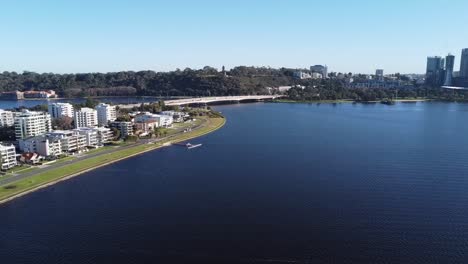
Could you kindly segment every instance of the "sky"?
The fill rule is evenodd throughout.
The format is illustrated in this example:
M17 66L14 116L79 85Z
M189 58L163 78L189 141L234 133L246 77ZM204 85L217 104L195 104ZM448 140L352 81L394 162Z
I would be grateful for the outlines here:
M0 71L26 71L64 73L104 72L149 70L162 71L189 68L201 68L207 65L216 67L254 66L304 68L317 64L326 64L332 72L372 73L378 68L383 68L386 73L424 73L427 56L455 54L457 70L462 48L468 48L468 1L464 0L240 0L233 1L213 0L52 0L20 0L14 1L0 0Z

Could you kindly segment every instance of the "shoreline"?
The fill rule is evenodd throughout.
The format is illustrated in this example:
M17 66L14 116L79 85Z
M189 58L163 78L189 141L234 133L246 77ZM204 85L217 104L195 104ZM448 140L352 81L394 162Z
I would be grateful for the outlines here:
M78 176L96 169L110 165L126 159L128 159L148 152L157 150L162 148L171 146L172 144L177 143L183 142L191 139L198 138L216 131L220 129L225 125L227 121L225 117L222 117L223 121L221 123L207 131L203 131L200 133L195 133L186 137L182 134L172 139L169 136L168 141L161 140L163 141L156 143L151 143L155 145L149 148L141 150L131 154L112 160L107 161L85 169L68 174L62 176L54 179L20 191L18 193L14 193L3 198L0 198L0 206L16 199L27 195L38 190L43 189L61 182L74 178ZM0 187L0 188L4 188L8 186L17 183L15 182ZM42 174L39 174L26 179L28 180ZM146 146L144 145L139 145L135 147ZM196 130L192 132L200 132Z
M368 104L371 103L381 103L382 101L383 100L369 101L355 101L351 99L330 100L326 100L318 101L320 100L314 101L300 101L290 100L284 99L286 100L276 100L271 102L274 103L292 103L313 104L319 104L323 103L323 104L354 103ZM394 102L399 103L423 102L436 101L435 99L434 99L397 99L399 100L394 100Z
M110 98L130 98L128 97L135 98L142 98L161 99L170 98L177 99L181 99L190 98L188 97L167 97L161 96L163 97L157 96L140 96L134 95L136 96L97 96L77 97L65 97L45 98L34 98L14 99L8 99L0 98L1 101L22 102L20 101L45 101L52 100L50 101L57 100L71 100L84 99L91 98L95 99Z

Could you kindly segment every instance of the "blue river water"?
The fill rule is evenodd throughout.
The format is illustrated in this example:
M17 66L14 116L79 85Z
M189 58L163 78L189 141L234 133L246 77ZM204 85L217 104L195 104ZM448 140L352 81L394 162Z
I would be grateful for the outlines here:
M192 141L204 146L191 150L175 146L147 153L91 172L0 206L0 263L297 263L468 263L468 104L428 103L395 104L394 105L330 104L283 104L263 103L216 106L228 119L226 126L216 132Z

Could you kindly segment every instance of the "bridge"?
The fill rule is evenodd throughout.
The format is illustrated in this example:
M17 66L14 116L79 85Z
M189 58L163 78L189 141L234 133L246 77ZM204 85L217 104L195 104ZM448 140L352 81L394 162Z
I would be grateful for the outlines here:
M464 87L460 87L448 86L442 86L441 88L445 89L454 90L468 90L468 88Z
M187 98L182 99L166 100L164 101L165 105L170 106L175 106L194 105L201 104L201 105L213 103L226 102L231 102L238 103L242 101L259 101L272 100L278 98L285 97L282 95L253 95L251 96L235 96L213 97ZM127 109L131 109L135 107L139 107L141 104L121 104L118 108ZM149 103L144 103L147 104Z
M169 100L164 101L166 106L177 106L197 104L206 104L224 102L231 102L252 101L258 101L271 100L282 97L284 96L280 95L257 95L255 96L235 96L213 97L190 98L185 99Z

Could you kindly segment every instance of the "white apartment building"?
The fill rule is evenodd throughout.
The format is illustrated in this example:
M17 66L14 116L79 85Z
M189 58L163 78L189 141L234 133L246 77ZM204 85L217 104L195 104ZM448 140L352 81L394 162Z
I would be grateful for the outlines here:
M51 131L51 119L48 113L24 110L21 112L15 114L14 122L16 139L21 139L33 136L38 136Z
M144 122L153 121L157 122L159 128L160 127L168 127L172 125L173 123L173 116L171 115L162 115L154 114L147 112L146 113L139 115L135 116L134 120L136 121L134 122Z
M62 151L65 152L71 153L76 152L80 152L86 149L87 144L87 140L85 135L83 135L79 134L74 131L70 130L55 130L55 131L48 133L47 136L52 138L56 138L60 140L61 144Z
M98 121L98 125L101 126L105 126L112 122L116 120L116 107L108 104L100 103L100 104L96 106L97 115Z
M184 121L184 117L185 118L190 116L188 114L184 112L168 111L164 111L159 114L166 116L172 116L173 118L173 122L179 123Z
M48 105L48 112L51 117L51 118L55 118L68 117L73 118L74 116L74 109L72 104L68 103L53 103Z
M97 134L98 147L99 146L101 146L112 141L114 137L114 135L111 129L110 128L100 127L98 128L96 128Z
M14 124L14 116L15 116L14 112L10 111L8 111L0 109L0 126L6 127L13 126Z
M9 169L16 166L17 165L16 156L16 151L14 146L12 145L4 145L0 144L0 149L1 165L1 169L4 170Z
M99 124L98 123L97 111L93 109L89 108L81 108L81 110L77 111L74 112L74 116L75 126L76 128L87 127L95 127Z
M52 137L45 135L38 136L31 137L19 140L19 144L20 150L26 153L36 153L44 157L61 155L63 153L61 145L61 139Z
M157 120L159 125L163 127L170 127L173 123L173 116L163 115L156 115L156 120Z
M97 129L93 128L79 128L74 130L75 134L84 136L85 140L85 143L87 147L97 147L98 145L98 133Z

